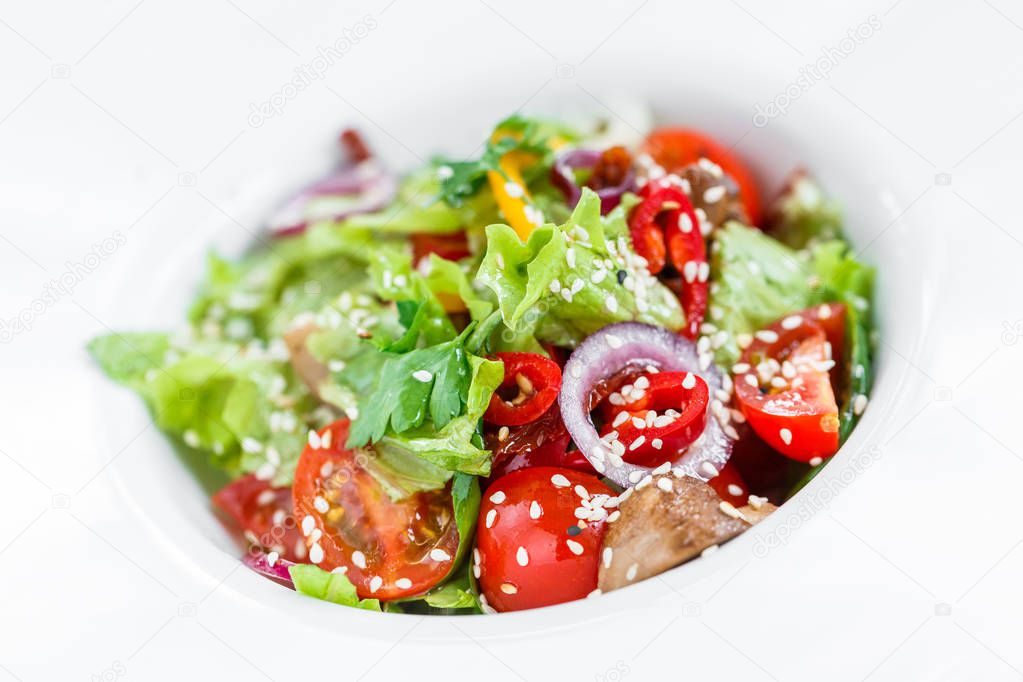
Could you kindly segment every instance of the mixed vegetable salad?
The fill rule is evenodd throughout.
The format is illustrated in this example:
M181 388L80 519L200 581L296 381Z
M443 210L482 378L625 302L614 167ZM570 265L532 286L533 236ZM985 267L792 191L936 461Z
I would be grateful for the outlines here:
M400 179L391 175L354 130L341 135L343 158L331 174L299 193L270 218L268 238L238 262L212 254L186 326L177 333L115 333L92 340L89 349L106 374L141 394L158 425L190 452L201 452L224 481L211 503L248 546L243 562L269 578L306 595L361 609L423 613L491 613L551 605L614 590L706 553L759 521L814 475L847 437L866 406L871 381L873 269L857 261L843 235L840 211L806 172L795 172L778 198L765 205L756 181L734 152L701 132L677 127L658 128L639 140L598 121L563 123L515 115L497 124L477 159L440 159Z

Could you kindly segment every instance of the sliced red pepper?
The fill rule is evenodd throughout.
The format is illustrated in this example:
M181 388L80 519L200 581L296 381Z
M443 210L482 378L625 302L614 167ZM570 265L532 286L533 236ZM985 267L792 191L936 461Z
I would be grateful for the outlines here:
M424 233L412 233L411 238L413 253L413 265L418 267L419 261L434 253L447 260L457 261L470 255L470 251L464 230L451 233L446 234Z
M643 190L644 199L633 211L629 222L633 245L639 255L646 259L650 273L657 274L664 268L666 253L682 277L681 299L687 322L682 334L693 340L697 337L705 314L708 298L709 265L707 261L706 246L700 230L700 224L692 205L685 193L679 187L659 182L650 182Z
M352 163L359 163L371 158L372 154L361 135L357 130L349 128L344 130L340 136L340 143L347 153Z
M646 466L652 466L675 458L702 434L706 425L709 391L706 382L696 374L685 372L660 372L641 375L627 390L624 386L620 395L625 398L626 404L617 407L613 418L605 423L602 430L602 437L617 431L618 452L626 462Z
M556 399L561 387L561 370L555 362L541 355L530 353L508 352L496 354L496 358L504 363L504 379L491 398L488 408L483 417L484 421L500 426L514 426L526 424L535 420L547 411Z
M829 373L834 365L832 358L833 346L843 336L835 320L844 321L844 308L839 304L827 304L827 312L818 307L788 315L756 334L753 341L745 350L740 363L733 368L736 401L751 427L761 439L781 454L798 461L807 462L833 455L839 447L839 421L837 404Z

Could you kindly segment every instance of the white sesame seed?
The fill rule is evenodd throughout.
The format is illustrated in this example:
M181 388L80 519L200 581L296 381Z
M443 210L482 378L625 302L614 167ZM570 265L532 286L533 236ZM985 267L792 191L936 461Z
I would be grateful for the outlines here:
M827 319L831 317L832 313L831 307L827 304L822 304L817 311L817 316L821 319Z
M522 186L517 183L512 181L507 181L504 186L504 190L510 197L517 198L524 196L524 191Z
M383 584L383 579L379 576L374 576L370 581L369 587L371 593L376 593Z
M779 431L779 435L782 441L787 445L791 444L792 440L792 433L789 429L785 428L781 428Z
M819 466L823 461L823 460L820 456L812 458L809 462L809 465L814 467Z
M321 441L318 433L314 430L310 430L309 432L307 441L309 446L314 449L319 449L321 445Z
M308 536L312 531L315 527L315 521L314 516L308 515L302 519L301 526L303 535Z
M412 581L407 578L400 578L395 581L395 586L401 589L410 589L412 586Z
M656 438L651 441L651 445L654 449L658 450L662 449L663 445L663 441L659 438Z
M626 575L626 579L630 581L634 580L637 574L638 570L638 564L634 563L627 569Z
M698 263L695 261L687 261L683 266L683 276L687 283L692 283L696 280L698 267Z
M324 560L324 551L318 543L313 543L309 549L309 559L314 564L318 564Z
M773 343L777 341L779 337L777 333L771 330L761 330L754 333L755 338L766 343Z
M634 484L639 482L639 481L644 475L643 470L638 469L629 473L628 478L630 482Z
M741 512L737 509L728 501L721 501L719 504L720 511L730 517L736 519L745 520L745 518Z
M861 394L855 396L853 403L853 410L854 414L858 416L863 413L868 403L868 396Z
M549 287L550 291L556 294L560 291L561 287L561 282L557 279L555 279L550 282Z
M708 478L712 478L718 475L718 470L714 466L714 465L707 461L704 461L701 465L701 470Z
M688 233L692 232L694 226L692 220L687 212L680 212L678 222L678 226L683 233Z
M478 580L481 576L481 565L477 563L473 565L472 569L474 577Z
M667 492L672 492L673 488L671 479L666 477L662 477L657 480L657 485L662 491Z
M787 317L782 320L781 325L782 329L791 330L798 328L803 323L803 319L801 315L796 314Z
M485 519L486 528L492 528L496 518L497 513L495 509L492 509L487 512Z
M418 370L412 373L413 378L420 382L425 383L430 382L433 378L432 373L426 370Z
M567 302L571 303L573 300L573 294L570 288L563 288L560 293L563 299Z
M496 504L500 504L504 502L506 498L506 494L502 491L496 491L489 498L492 503Z
M682 382L682 387L685 389L692 389L696 383L696 379L693 373L689 372L688 371Z
M609 312L613 314L617 312L618 308L618 304L617 300L613 294L608 294L605 300L605 307Z
M603 269L597 269L591 274L590 279L593 284L599 284L606 278L607 271Z
M531 502L529 512L530 518L534 519L539 519L541 516L543 511L541 505L535 500Z
M707 189L703 194L703 198L706 203L715 203L721 200L724 196L726 192L726 187L723 185L717 185Z
M527 566L529 562L529 556L527 551L524 547L520 546L516 552L516 560L518 564L523 567Z
M632 451L636 450L644 444L646 439L644 435L640 435L629 445L628 450Z
M517 587L509 583L502 583L500 587L501 591L506 594L513 595L517 593Z
M697 281L702 282L707 282L709 278L710 270L709 264L705 261L698 262L697 277Z
M351 556L352 563L361 569L365 569L367 565L366 559L364 553L358 550L354 550Z
M748 498L748 503L754 510L758 510L762 508L765 503L767 502L767 498L751 494Z
M737 497L742 495L744 491L741 487L735 484L729 484L727 488L728 493L733 496Z
M330 508L329 504L326 499L321 496L317 495L314 499L314 506L317 511L324 514L328 512ZM308 518L313 518L311 517L305 517Z
M627 421L631 418L629 413L625 411L620 411L616 416L612 423L613 428L617 428Z
M565 476L561 474L554 474L550 479L552 484L558 487L569 487L571 484L569 480Z
M634 427L638 429L644 429L646 426L646 421L638 417L632 417L631 421Z
M257 453L263 450L263 444L251 437L246 437L242 439L241 446L243 451L249 453Z
M613 334L605 334L605 340L608 346L612 349L616 349L621 348L623 344L623 340L619 337Z
M588 490L583 486L578 484L574 486L574 491L578 496L584 500L588 500L590 497Z
M640 490L651 484L653 479L650 475L646 475L635 487L636 490Z
M269 567L274 567L279 559L280 557L279 553L275 551L272 551L266 555L266 561Z
M671 462L666 461L649 472L655 476L663 475L670 471L671 467Z
M755 388L759 388L759 383L756 376L753 374L745 374L744 379L745 383Z
M432 560L439 562L443 562L451 560L450 554L446 551L440 548L435 548L430 551L429 555Z
M616 510L609 514L606 520L609 523L616 521L621 515L620 511Z
M569 268L574 269L576 266L575 251L571 247L566 250L565 255L566 263L568 264Z
M584 551L584 547L578 542L571 539L567 539L566 544L573 554L578 555L582 555Z

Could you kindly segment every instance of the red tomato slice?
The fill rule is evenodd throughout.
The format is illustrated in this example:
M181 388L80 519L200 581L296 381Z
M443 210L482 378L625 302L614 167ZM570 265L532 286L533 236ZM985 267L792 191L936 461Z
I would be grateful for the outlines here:
M470 255L466 234L462 231L446 234L422 233L412 233L411 238L413 253L413 267L418 266L420 260L432 254L436 254L440 257L449 260L456 261Z
M812 309L787 316L756 334L753 342L743 353L742 362L734 369L735 397L750 426L760 438L777 451L795 460L805 462L833 455L838 450L838 409L829 373L834 364L827 335L815 318L818 309Z
M717 476L707 482L723 500L730 502L733 506L738 507L746 505L750 494L750 490L734 465L729 461L719 472Z
M328 571L338 569L346 572L361 598L397 599L423 593L435 585L450 572L458 549L459 537L449 489L420 492L396 502L391 500L378 480L368 472L361 462L362 455L344 447L349 428L349 420L340 420L321 430L319 447L307 446L298 462L294 485L296 517L309 549L309 561Z
M706 425L709 397L708 385L700 376L686 372L661 372L642 375L636 379L629 390L628 404L616 408L607 403L614 416L603 425L602 436L617 432L618 454L627 462L645 466L655 466L665 461L671 461L702 434Z
M668 172L675 172L687 165L697 162L701 158L706 158L720 166L724 172L733 178L739 186L740 197L753 224L759 226L761 222L761 203L757 186L752 174L738 157L723 145L704 134L695 130L678 127L665 127L653 131L646 139L643 145L644 150Z
M490 485L483 497L478 527L478 545L473 557L473 572L489 605L499 611L511 611L541 607L583 598L596 589L601 547L608 513L614 512L601 503L615 494L596 477L565 468L534 467L518 470L499 479ZM596 508L591 520L579 520L575 511Z
M538 354L519 352L497 353L496 358L504 363L504 377L502 383L494 393L483 418L488 423L504 426L516 426L526 424L540 417L554 402L560 390L562 377L560 367L552 360Z
M305 561L306 547L296 524L293 512L292 491L290 487L273 488L269 482L258 479L255 475L250 474L233 481L212 496L213 503L239 525L250 544L268 552L276 552L284 559L295 562Z
M563 423L559 406L554 402L541 417L525 425L499 428L488 427L485 432L486 447L493 452L490 482L516 470L538 466L560 466L595 475L596 471L582 453L577 450L567 451L571 438Z

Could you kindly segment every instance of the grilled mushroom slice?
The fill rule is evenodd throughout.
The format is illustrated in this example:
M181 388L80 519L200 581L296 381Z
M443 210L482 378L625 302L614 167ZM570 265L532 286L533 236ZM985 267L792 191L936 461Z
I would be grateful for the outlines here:
M677 478L669 473L655 478L649 484L636 488L619 507L621 516L610 525L604 539L597 587L605 592L619 588L660 573L695 557L709 547L723 543L746 530L776 508L769 503L756 500L759 509L748 506L737 508L722 500L710 486L700 480L689 477Z
M704 213L708 222L714 227L719 227L729 220L736 220L745 224L751 223L740 198L738 186L731 177L723 173L717 165L705 160L686 166L677 174L689 183L689 195L694 209Z

